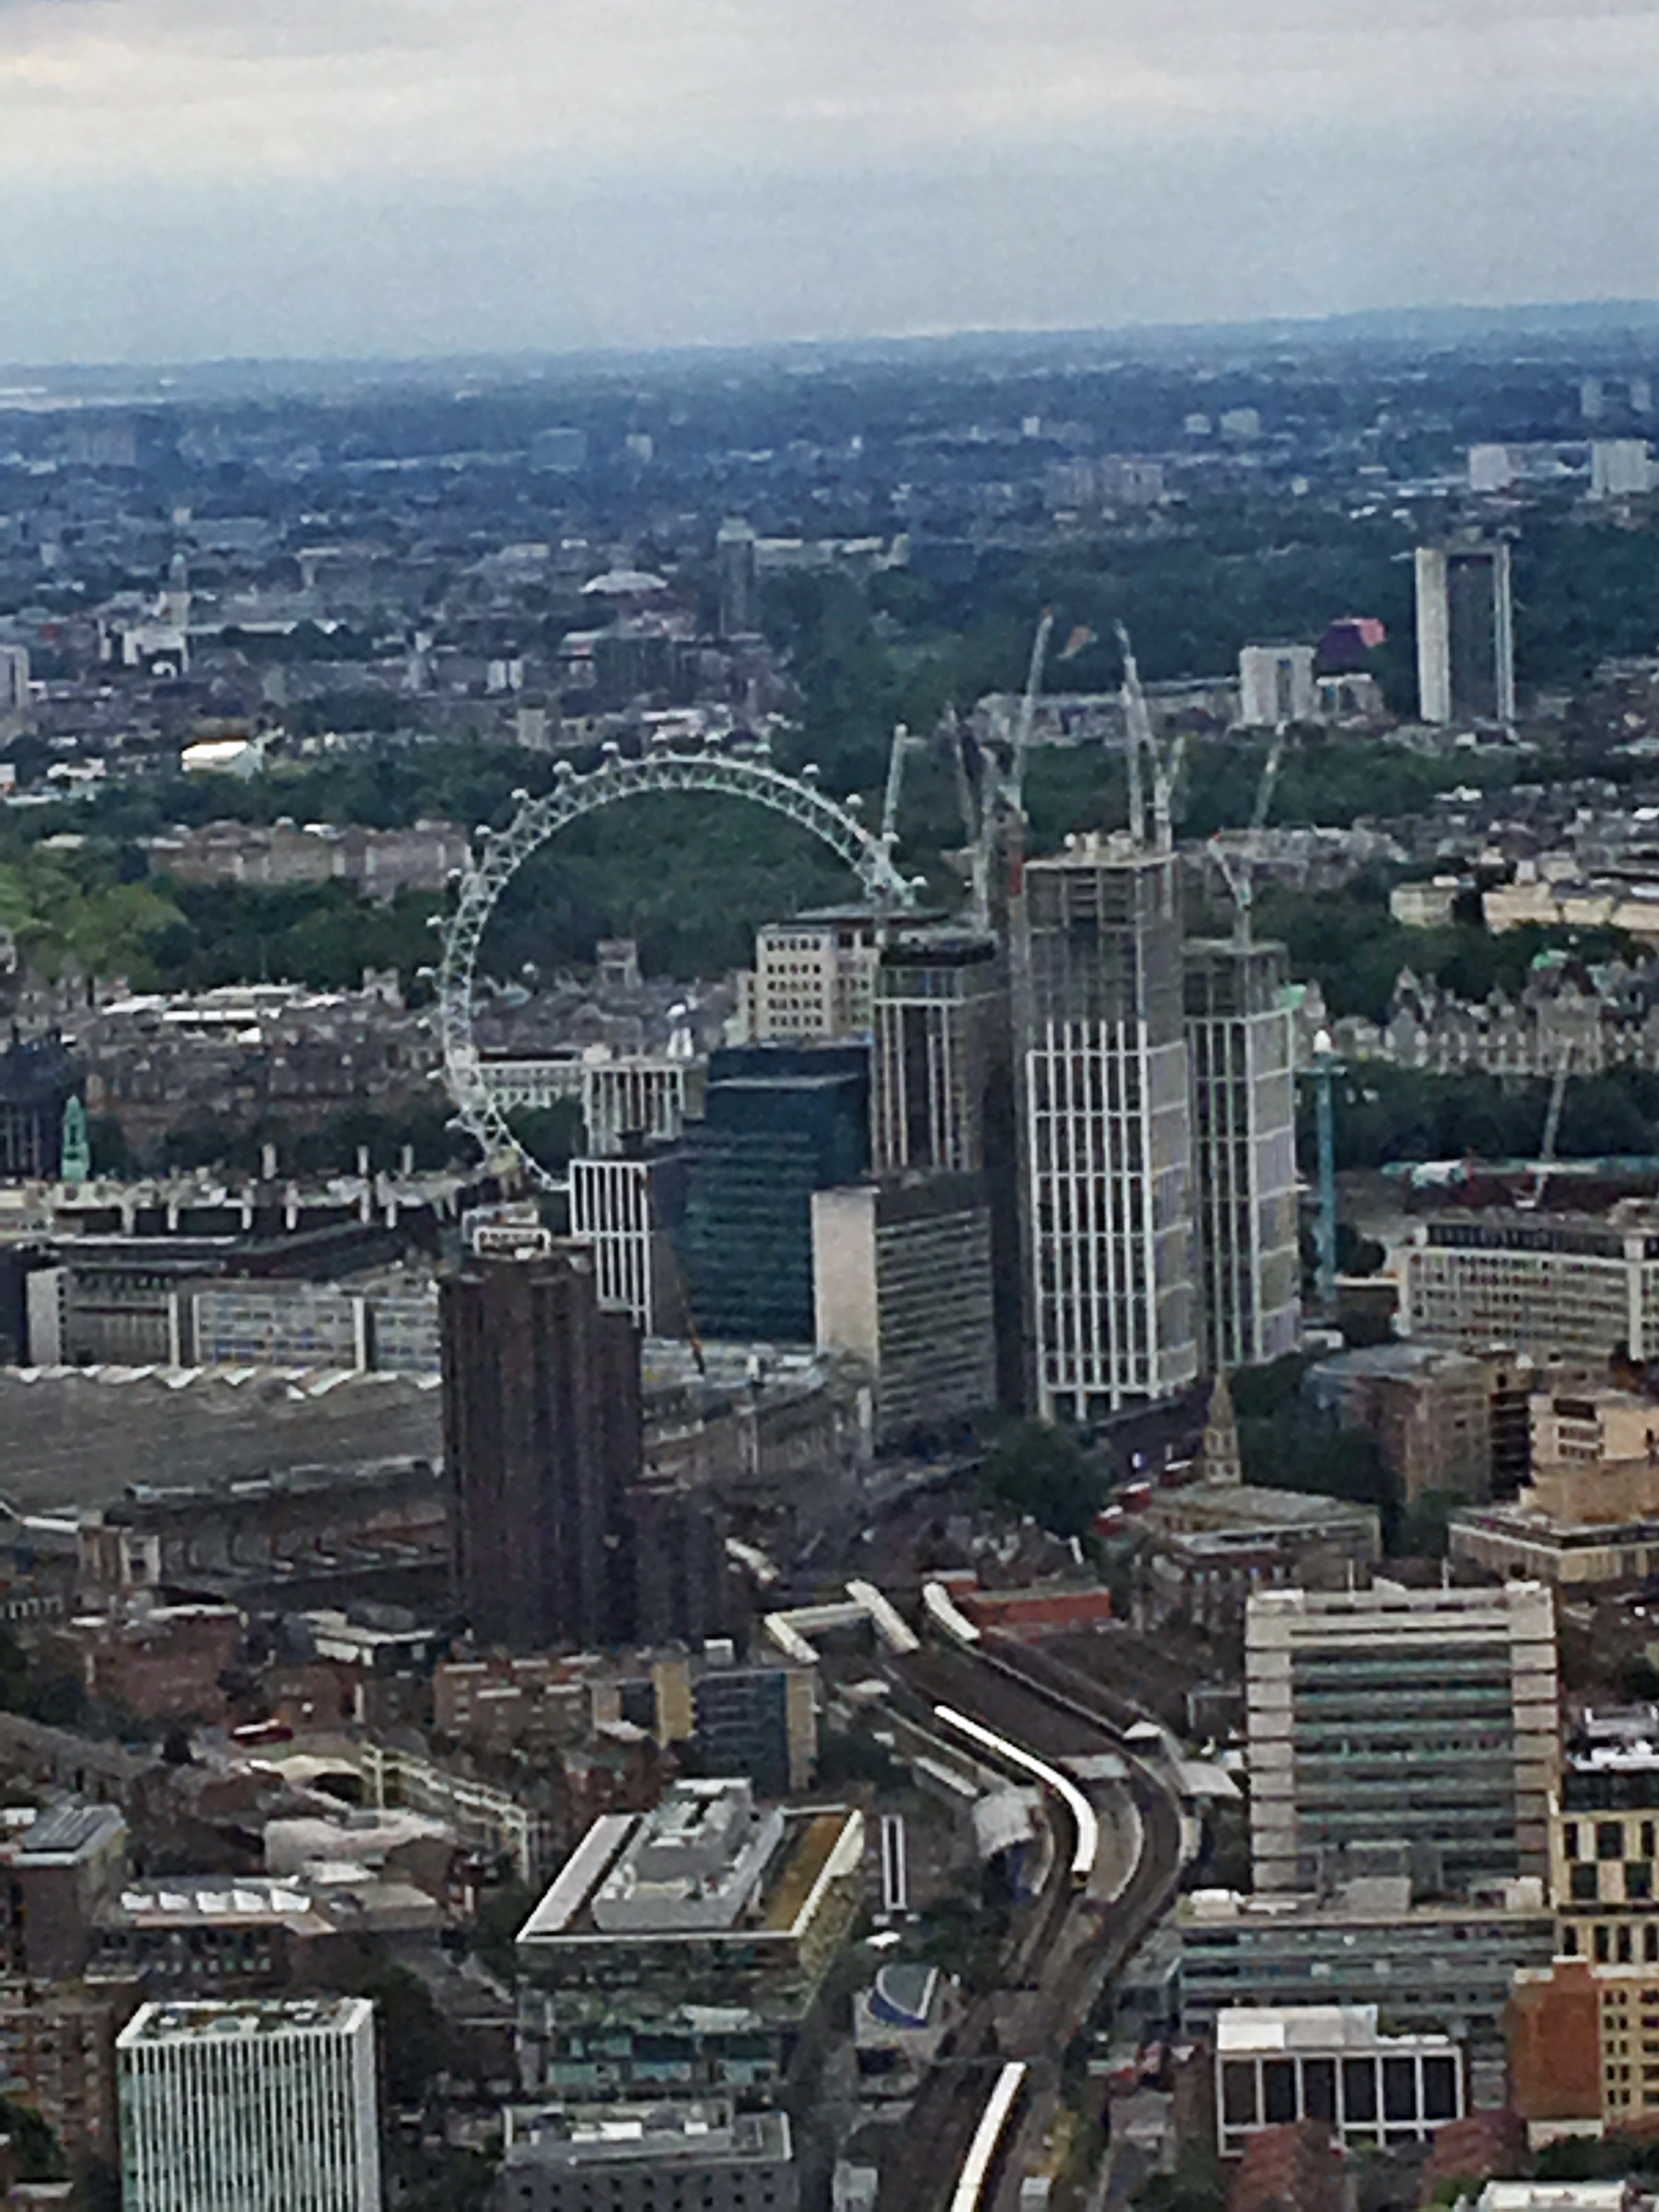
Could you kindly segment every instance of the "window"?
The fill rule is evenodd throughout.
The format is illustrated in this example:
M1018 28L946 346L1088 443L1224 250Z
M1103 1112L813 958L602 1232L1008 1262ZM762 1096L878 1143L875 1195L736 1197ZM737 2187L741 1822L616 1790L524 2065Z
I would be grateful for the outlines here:
M1617 1860L1624 1856L1623 1822L1619 1820L1605 1820L1595 1823L1595 1848L1597 1858L1603 1861Z
M1377 2116L1377 2089L1375 2063L1371 2059L1350 2059L1343 2061L1343 2086L1345 2112L1348 2123L1374 2121Z
M1597 1869L1594 1863L1582 1863L1572 1865L1570 1869L1570 1896L1575 1901L1595 1901L1599 1894Z
M1304 2115L1309 2118L1334 2122L1336 2117L1335 2097L1335 2061L1327 2058L1312 2058L1304 2062L1303 2075Z

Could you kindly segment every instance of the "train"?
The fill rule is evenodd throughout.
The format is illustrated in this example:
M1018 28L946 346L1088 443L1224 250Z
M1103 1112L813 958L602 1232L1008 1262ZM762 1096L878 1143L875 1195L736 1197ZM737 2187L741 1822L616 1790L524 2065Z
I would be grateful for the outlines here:
M1099 1856L1100 1836L1098 1815L1085 1794L1071 1778L1025 1749L950 1706L935 1705L932 1715L939 1724L1022 1772L1030 1775L1060 1801L1073 1821L1076 1838L1068 1871L1073 1888L1087 1888Z
M1030 2069L1024 2062L1008 2061L1000 2069L971 2141L951 2197L950 2212L980 2212L991 2169L1001 2147L1017 2104L1024 2090Z

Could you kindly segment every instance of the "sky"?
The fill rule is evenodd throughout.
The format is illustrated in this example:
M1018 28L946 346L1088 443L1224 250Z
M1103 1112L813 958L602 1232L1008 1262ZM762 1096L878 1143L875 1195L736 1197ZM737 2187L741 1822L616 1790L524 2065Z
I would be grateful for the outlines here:
M479 352L1239 319L1419 305L1505 305L1659 294L1659 0L0 0L0 360L42 362Z

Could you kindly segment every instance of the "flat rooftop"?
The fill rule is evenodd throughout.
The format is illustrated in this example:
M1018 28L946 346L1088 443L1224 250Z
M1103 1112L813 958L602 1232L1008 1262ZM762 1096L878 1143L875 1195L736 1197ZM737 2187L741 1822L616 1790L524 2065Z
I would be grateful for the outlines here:
M1451 2037L1436 2034L1401 2037L1384 2034L1379 2028L1379 2008L1375 2004L1336 2004L1267 2008L1237 2007L1225 2008L1218 2014L1215 2029L1216 2050L1222 2058L1336 2051L1358 2053L1408 2046L1413 2052L1430 2047L1451 2054L1458 2048Z
M532 2164L568 2167L616 2166L643 2162L657 2166L722 2161L786 2163L793 2154L788 2116L779 2111L735 2112L729 2105L715 2099L679 2105L629 2106L581 2109L556 2108L514 2117L512 2139L502 2161L507 2166Z
M374 2005L365 1997L343 1997L285 2001L151 2002L143 2006L117 2039L121 2050L253 2038L312 2037L351 2033L373 2019Z
M690 1910L681 1916L666 1892L681 1885L678 1868L665 1867L662 1904L635 1921L601 1924L615 1912L615 1899L626 1894L626 1869L650 1852L652 1832L647 1819L635 1814L605 1814L595 1820L520 1929L516 1940L520 1953L550 1952L556 1947L755 1941L757 1937L787 1942L813 1917L824 1889L862 1851L863 1822L856 1810L836 1808L798 1814L767 1808L763 1830L770 1843L753 1879L743 1881L741 1899L730 1912ZM697 1878L704 1888L723 1868L711 1867ZM762 1838L760 1826L740 1838L745 1844Z

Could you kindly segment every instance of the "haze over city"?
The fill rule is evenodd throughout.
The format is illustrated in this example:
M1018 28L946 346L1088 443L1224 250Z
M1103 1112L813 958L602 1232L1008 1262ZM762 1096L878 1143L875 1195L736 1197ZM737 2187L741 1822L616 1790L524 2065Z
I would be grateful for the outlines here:
M1643 295L1659 258L1659 13L1651 6L1356 0L1066 0L1036 15L1010 3L735 0L686 9L657 0L307 0L277 9L191 0L14 0L0 9L0 70L7 111L0 179L9 246L0 356L35 361L630 346L984 328L1116 326L1459 302L1495 304Z

